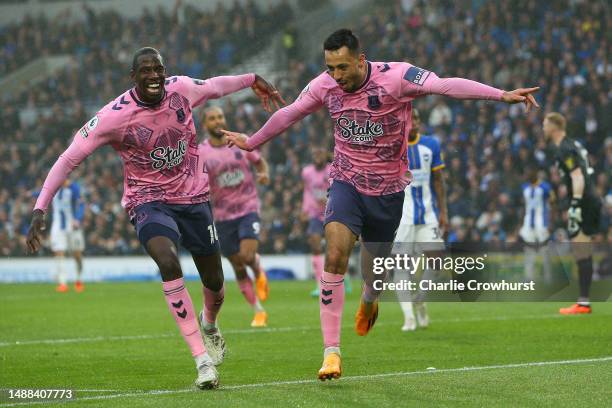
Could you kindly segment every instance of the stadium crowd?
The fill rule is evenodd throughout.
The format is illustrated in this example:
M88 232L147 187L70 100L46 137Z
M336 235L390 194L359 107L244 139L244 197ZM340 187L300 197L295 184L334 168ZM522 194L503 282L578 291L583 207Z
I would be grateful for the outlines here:
M470 8L445 0L390 0L379 2L354 25L370 60L405 60L445 76L467 77L507 90L519 85L542 87L536 97L542 108L525 115L521 106L426 97L415 102L424 120L422 132L441 139L447 167L448 204L451 223L449 241L497 242L502 244L517 241L522 205L521 184L526 181L526 169L536 167L557 186L557 210L553 220L557 229L567 223L560 215L570 201L557 173L544 164L549 151L542 139L541 124L544 112L561 111L568 119L568 134L585 143L595 175L595 189L606 202L598 241L612 243L612 136L609 109L612 62L607 59L610 50L606 29L610 20L610 6L604 1L561 1L548 4L534 0L511 2L471 2ZM290 28L293 36L296 11L285 1L265 11L249 1L203 13L179 4L172 12L145 10L140 18L132 21L115 12L86 12L86 21L70 20L69 12L61 24L42 17L30 17L23 23L0 28L0 76L41 55L72 54L81 62L14 98L0 101L0 130L5 141L0 147L0 154L5 158L0 164L0 250L4 256L25 254L24 240L33 203L34 188L41 187L44 175L88 116L85 106L100 107L130 86L127 71L133 49L146 45L156 46L165 57L169 74L182 74L204 78L217 75L257 50L253 42L263 43L276 32ZM271 186L261 188L262 253L307 252L304 219L301 215L301 168L310 161L308 146L319 143L333 149L332 123L321 110L261 149L271 165ZM120 204L123 174L118 156L108 147L88 158L73 176L82 183L86 207L84 223L88 255L141 253L140 245ZM312 61L290 58L278 85L286 99L291 102L306 84L323 69L322 58ZM259 105L249 102L237 104L222 101L230 129L251 133L266 121L267 115Z

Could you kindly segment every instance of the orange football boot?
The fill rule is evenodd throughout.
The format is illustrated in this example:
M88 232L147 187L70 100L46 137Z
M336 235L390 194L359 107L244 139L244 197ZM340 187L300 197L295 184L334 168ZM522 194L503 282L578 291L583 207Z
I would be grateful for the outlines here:
M263 302L267 300L269 293L269 287L266 273L264 269L260 267L260 273L256 280L255 284L256 288L256 294L259 300Z
M583 314L590 314L592 311L590 306L586 306L576 303L566 308L562 308L559 310L560 314L564 315Z
M55 288L56 292L65 293L69 291L69 289L68 285L64 284L60 284Z
M318 372L318 378L322 381L328 380L337 379L341 377L341 359L339 354L331 352L324 359L323 364L321 368Z
M266 327L267 325L267 320L268 316L267 312L263 311L260 311L255 313L254 317L251 323L251 327Z
M370 303L365 303L362 299L360 305L355 317L355 329L356 333L360 336L364 336L368 334L368 333L374 325L378 316L378 302Z
M79 293L84 291L84 283L83 285L82 281L79 280L75 282L75 291Z

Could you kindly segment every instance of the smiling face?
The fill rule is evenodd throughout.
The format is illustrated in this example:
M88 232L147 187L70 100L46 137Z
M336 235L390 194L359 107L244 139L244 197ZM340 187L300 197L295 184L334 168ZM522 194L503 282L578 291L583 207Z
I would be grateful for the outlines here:
M165 91L164 85L166 76L166 73L161 54L149 53L141 55L137 58L135 66L131 69L131 76L137 91L138 95L143 102L148 103L157 103L163 98Z
M366 76L367 64L363 53L354 55L345 45L335 50L325 50L325 61L329 75L334 79L343 91L348 92L354 92L363 82Z
M220 131L227 128L226 121L224 114L221 108L217 107L211 107L205 111L204 116L204 124L211 137L214 137L220 139L225 135Z

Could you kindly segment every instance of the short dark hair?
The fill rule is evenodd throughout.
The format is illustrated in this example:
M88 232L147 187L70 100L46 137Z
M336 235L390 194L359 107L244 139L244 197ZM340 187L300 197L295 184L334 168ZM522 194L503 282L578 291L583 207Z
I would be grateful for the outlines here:
M538 180L539 176L539 168L536 166L532 165L527 167L526 172L527 178L529 182L535 182Z
M156 49L152 47L143 47L136 51L133 57L132 64L132 70L136 70L138 62L138 58L143 55L151 54L158 55L161 61L161 56L160 52Z
M353 55L356 55L360 53L360 45L359 40L353 33L350 29L339 29L333 33L325 40L324 45L324 50L333 51L337 50L344 46L346 46Z

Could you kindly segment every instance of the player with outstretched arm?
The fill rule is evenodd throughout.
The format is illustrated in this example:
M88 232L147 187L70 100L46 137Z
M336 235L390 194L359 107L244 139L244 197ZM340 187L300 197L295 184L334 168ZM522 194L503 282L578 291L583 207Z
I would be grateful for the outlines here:
M324 362L317 376L322 380L341 377L340 333L344 299L344 279L351 251L359 236L364 243L392 243L401 218L405 187L410 183L406 151L407 141L405 136L411 125L412 99L435 93L461 99L482 99L512 103L524 103L529 107L537 104L532 94L539 88L523 88L508 92L462 78L439 78L435 73L404 62L372 62L367 60L360 47L357 37L348 29L341 29L328 36L323 45L327 69L307 85L296 101L274 113L261 129L251 136L229 131L225 132L230 142L245 150L253 150L283 132L293 124L325 106L335 123L335 151L331 174L332 181L325 216L325 238L327 243L324 271L321 278L320 316L324 347ZM366 280L355 322L355 329L358 335L366 335L374 324L378 313L378 292ZM368 274L368 265L370 250L362 252L362 272Z
M72 171L88 156L101 146L110 145L122 158L124 170L124 191L122 203L135 227L140 242L159 267L166 303L195 359L198 374L194 385L202 389L218 386L218 374L214 364L220 364L225 349L224 340L216 326L216 318L224 299L224 281L218 242L209 203L208 180L198 159L196 133L192 113L193 109L209 100L251 87L267 109L271 110L270 101L277 106L282 99L274 87L255 74L216 77L204 80L181 76L166 77L166 71L161 54L155 48L145 47L134 53L130 75L134 86L106 105L76 133L72 142L50 170L34 208L27 241L30 251L35 252L40 248L46 210L54 195ZM204 305L204 326L201 335L192 301L184 283L177 250L179 242L191 253L203 283Z

